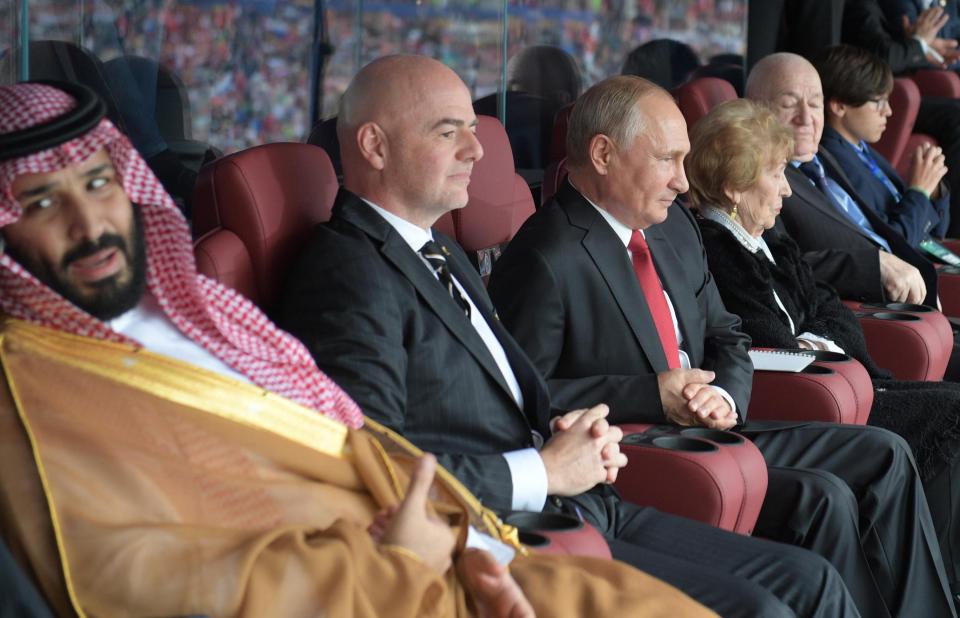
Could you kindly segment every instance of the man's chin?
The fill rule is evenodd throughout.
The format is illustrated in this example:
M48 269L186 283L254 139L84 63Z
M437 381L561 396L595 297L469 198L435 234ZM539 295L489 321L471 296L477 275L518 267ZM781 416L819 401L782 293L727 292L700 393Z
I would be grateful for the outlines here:
M106 321L116 318L137 306L142 298L145 288L144 280L136 278L129 270L120 274L111 276L95 282L82 284L68 283L56 286L59 293L76 306L100 320Z

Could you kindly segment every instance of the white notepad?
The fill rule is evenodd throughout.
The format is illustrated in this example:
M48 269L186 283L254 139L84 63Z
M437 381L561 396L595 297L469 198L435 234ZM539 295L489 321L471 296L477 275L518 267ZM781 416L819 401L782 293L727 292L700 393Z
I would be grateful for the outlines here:
M770 371L800 372L814 361L814 356L802 352L787 350L750 349L749 354L755 370Z

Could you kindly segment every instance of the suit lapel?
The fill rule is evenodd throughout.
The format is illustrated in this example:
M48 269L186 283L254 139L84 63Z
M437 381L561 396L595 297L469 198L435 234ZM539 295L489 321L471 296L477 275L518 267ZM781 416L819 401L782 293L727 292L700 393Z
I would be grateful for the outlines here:
M637 279L625 247L618 236L591 204L567 183L561 190L558 200L563 206L572 225L585 230L582 244L617 303L637 341L655 372L667 371L668 366L651 313Z
M387 221L354 195L341 191L348 196L341 201L339 197L335 209L335 215L361 229L379 244L381 253L388 262L394 265L415 288L429 310L433 312L455 338L460 342L482 367L501 387L512 401L512 395L500 370L486 345L468 319L419 257ZM476 305L481 306L475 290L471 290L469 279L459 272L454 272L455 276L471 297ZM438 238L443 249L447 250L445 238ZM448 263L454 271L452 256L448 255Z
M500 321L494 310L481 280L471 265L457 255L450 255L448 261L452 274L461 284L503 348L513 372L520 386L524 401L524 407L531 425L535 427L545 427L549 421L550 405L548 392L541 376L518 344ZM509 395L509 389L498 367L494 364L496 371L495 376ZM438 242L446 242L446 238L435 231Z
M831 205L817 187L813 185L803 172L788 165L786 172L788 178L792 180L790 187L798 198L802 199L825 216L868 239L871 243L876 244L864 231Z

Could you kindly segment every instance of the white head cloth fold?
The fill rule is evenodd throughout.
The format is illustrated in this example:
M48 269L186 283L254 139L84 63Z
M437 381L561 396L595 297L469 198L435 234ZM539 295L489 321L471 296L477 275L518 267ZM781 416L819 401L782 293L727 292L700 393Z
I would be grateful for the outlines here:
M0 229L18 220L22 211L12 192L12 180L25 173L45 173L83 162L104 147L114 165L128 197L142 213L147 254L147 285L169 319L189 338L264 389L286 397L351 426L359 427L363 421L359 408L344 391L318 369L306 348L295 338L278 328L248 299L197 272L188 225L167 193L131 144L106 118L90 131L61 145L22 157L0 162ZM5 253L0 256L0 311L26 321L84 336L136 344L47 287ZM0 87L0 134L36 126L68 113L77 103L70 95L48 85L26 83Z

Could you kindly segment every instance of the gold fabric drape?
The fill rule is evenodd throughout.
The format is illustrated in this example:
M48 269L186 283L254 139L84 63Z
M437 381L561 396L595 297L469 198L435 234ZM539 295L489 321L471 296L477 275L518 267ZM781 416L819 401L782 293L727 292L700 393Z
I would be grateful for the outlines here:
M452 570L442 577L414 558L378 547L364 530L379 509L402 500L409 468L420 452L393 433L372 423L363 431L352 431L292 402L252 386L137 348L62 333L6 319L0 332L0 357L5 379L0 382L0 518L5 540L59 615L122 616L206 615L213 616L471 616L472 604ZM712 615L678 591L623 564L590 558L520 555L510 567L541 616ZM441 469L432 491L433 507L465 542L467 524L512 544L513 530L504 526L450 475Z

